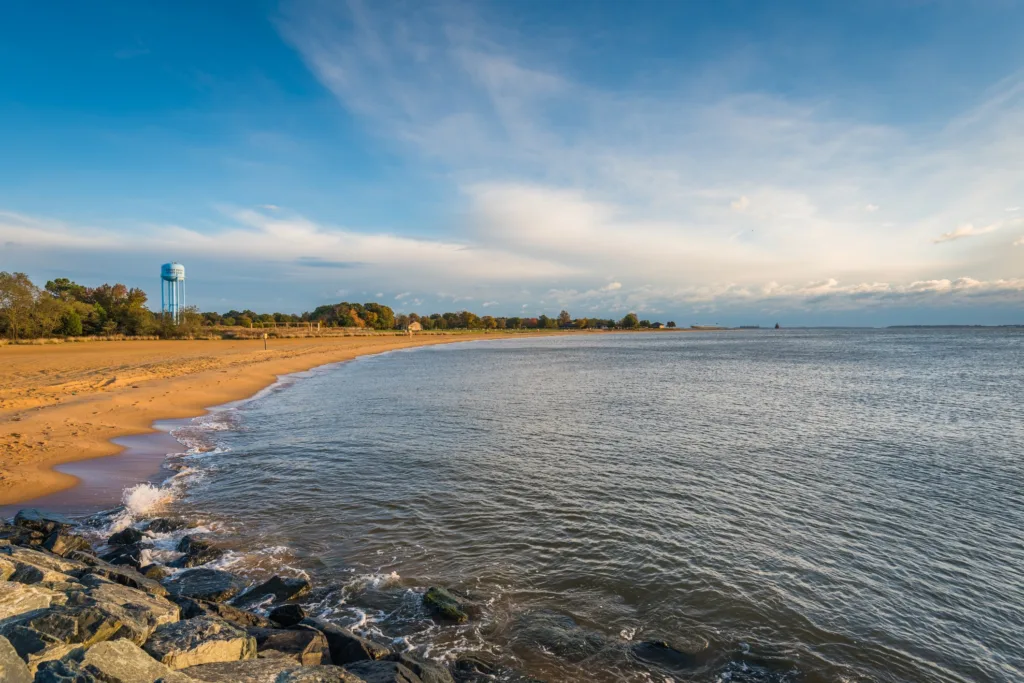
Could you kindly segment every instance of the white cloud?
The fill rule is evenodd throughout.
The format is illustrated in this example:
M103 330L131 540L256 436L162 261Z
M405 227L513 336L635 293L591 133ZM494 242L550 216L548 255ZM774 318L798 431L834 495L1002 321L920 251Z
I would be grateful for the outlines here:
M957 227L955 230L944 233L932 241L936 244L989 233L996 231L1003 226L999 223L995 223L982 227L976 227L972 224L968 223Z
M486 301L482 303L482 307L487 308L493 306L499 305L499 301Z
M746 196L742 196L729 204L734 211L741 212L745 211L750 205L750 199Z
M410 296L411 292L402 292L395 296L395 300L400 301ZM378 296L383 296L379 294L378 294Z
M622 288L622 284L619 282L610 282L601 289L604 291L613 291L618 290Z
M879 210L880 208L878 205L870 203L864 206L864 211L869 213L873 213Z
M1020 237L1020 238L1013 242L1013 246L1024 246L1024 237Z
M271 204L261 204L263 205L258 205L258 209L259 208L266 210L275 211L281 208L277 205Z

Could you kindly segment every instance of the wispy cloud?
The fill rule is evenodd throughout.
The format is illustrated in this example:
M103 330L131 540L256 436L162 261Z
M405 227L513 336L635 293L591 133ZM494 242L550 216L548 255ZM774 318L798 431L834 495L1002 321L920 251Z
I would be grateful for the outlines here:
M976 227L970 223L959 226L954 230L943 234L932 241L937 244L990 233L996 231L1003 226L999 223L995 223L982 227Z

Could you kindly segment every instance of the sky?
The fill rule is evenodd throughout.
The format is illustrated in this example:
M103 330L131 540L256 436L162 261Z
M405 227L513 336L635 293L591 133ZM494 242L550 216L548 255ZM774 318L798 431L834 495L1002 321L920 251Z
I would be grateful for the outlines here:
M173 260L185 264L188 302L203 309L300 312L343 300L384 302L402 313L469 309L481 314L620 317L631 310L648 319L690 324L841 325L1024 324L1024 0L809 2L510 0L506 2L266 1L178 2L14 3L0 25L0 270L27 272L37 283L63 276L90 286L115 281L144 288L159 306L159 264Z

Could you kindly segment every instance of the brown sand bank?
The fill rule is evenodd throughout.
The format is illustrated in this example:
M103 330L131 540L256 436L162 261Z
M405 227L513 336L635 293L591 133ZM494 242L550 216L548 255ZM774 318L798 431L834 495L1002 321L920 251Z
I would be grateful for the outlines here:
M208 407L246 398L275 381L278 376L374 353L410 347L471 340L507 338L520 335L462 333L449 335L371 336L271 340L269 349L264 352L262 340L218 341L121 341L0 347L0 505L20 502L69 488L77 483L76 477L52 470L53 465L114 454L123 450L110 439L155 431L151 427L156 420L188 418L202 415Z

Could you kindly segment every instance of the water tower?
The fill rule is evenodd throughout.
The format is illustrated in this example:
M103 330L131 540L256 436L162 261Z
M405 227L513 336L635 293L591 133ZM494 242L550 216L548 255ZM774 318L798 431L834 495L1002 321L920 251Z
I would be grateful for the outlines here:
M185 306L185 271L184 266L175 262L163 264L161 268L161 311L170 314L176 323L180 320L181 313Z

